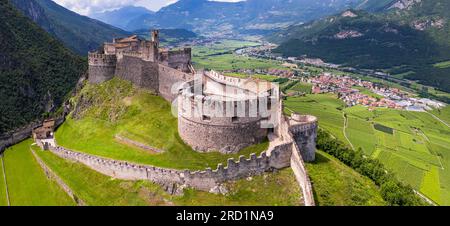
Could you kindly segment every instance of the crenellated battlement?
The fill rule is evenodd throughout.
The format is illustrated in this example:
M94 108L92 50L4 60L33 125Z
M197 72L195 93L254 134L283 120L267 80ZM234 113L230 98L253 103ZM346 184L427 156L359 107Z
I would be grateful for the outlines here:
M99 172L115 178L127 180L149 180L161 184L166 184L170 183L179 185L183 185L209 192L218 185L224 182L261 174L274 168L277 169L288 167L290 163L291 151L290 147L293 143L285 143L274 147L267 151L263 152L258 156L254 153L248 157L240 156L238 160L232 158L228 159L226 167L219 163L214 171L210 168L200 171L170 169L146 165L142 165L95 156L89 154L72 151L61 147L49 147L50 151L59 156L66 159L82 163Z
M142 58L145 56L141 53L137 52L123 52L122 55L125 56L133 57L138 58Z
M112 55L96 53L91 53L91 52L88 54L88 58L89 66L111 66L115 67L117 60L117 59L116 55Z
M301 151L302 156L304 160L310 162L315 160L316 142L318 123L317 117L309 115L301 115L294 113L290 116L289 125L289 130L292 134L295 140Z

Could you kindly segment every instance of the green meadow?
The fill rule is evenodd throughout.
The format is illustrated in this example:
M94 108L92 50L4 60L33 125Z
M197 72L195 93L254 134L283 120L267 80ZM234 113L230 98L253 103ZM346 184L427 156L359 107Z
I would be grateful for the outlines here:
M320 94L318 95L307 95L304 97L288 97L287 101L284 102L285 108L285 113L289 114L293 111L303 114L309 114L318 117L320 126L330 132L335 136L341 140L345 142L345 138L343 132L344 123L344 119L342 111L340 110L344 108L344 103L331 94Z
M73 190L76 196L84 201L89 205L102 206L137 206L184 205L198 205L202 206L221 205L265 205L269 206L278 205L286 206L297 205L301 205L301 192L294 175L291 169L282 170L275 173L270 173L227 183L225 185L229 192L227 195L215 194L190 189L186 189L182 195L176 196L170 195L163 190L161 186L147 181L128 181L113 179L97 172L87 167L82 164L65 160L47 151L43 151L34 145L34 150L49 167L62 178L67 185Z
M446 62L442 62L434 64L433 66L437 68L449 68L450 66L450 61L444 61Z
M338 160L326 153L319 150L316 154L316 161L312 163L307 163L306 166L313 185L316 204L320 206L382 206L386 204L382 197L378 188L370 179L361 175L354 170L345 165Z
M356 150L360 149L368 156L379 159L389 169L397 175L400 180L410 185L416 190L420 192L440 205L450 205L450 129L441 122L424 112L412 112L380 108L370 111L366 107L356 106L340 110L337 99L330 95L308 95L304 97L289 97L285 104L286 107L298 112L312 114L319 117L319 125L342 141L348 143L343 135L343 120L340 116L344 112L348 120L348 124L345 133ZM435 109L433 113L444 120L448 118L448 107L439 111ZM335 102L333 105L332 98Z
M208 167L215 169L218 163L226 163L228 158L237 158L241 155L249 156L252 152L258 154L268 149L268 141L245 148L237 154L222 154L217 152L209 153L200 153L193 150L181 140L178 133L177 120L171 113L171 104L160 97L133 87L131 83L117 78L99 85L87 85L80 95L87 99L94 104L83 110L78 120L70 118L56 131L56 139L59 145L74 150L99 156L138 163L170 168L183 169L204 169ZM165 151L161 153L152 153L139 148L121 143L116 138L116 134Z
M429 113L431 113L448 124L449 126L450 124L450 105L447 105L447 106L441 109L434 110Z
M287 91L288 92L299 92L307 94L311 94L312 90L312 84L305 83L301 82L299 82L296 84Z
M221 40L209 45L193 46L192 52L193 58L192 60L195 68L198 69L211 69L220 71L224 70L243 69L258 69L279 68L283 68L280 62L272 60L261 59L257 59L252 57L247 57L238 55L234 53L235 50L241 48L260 45L256 42L232 40Z
M30 150L31 140L26 140L7 149L4 154L4 159L7 182L10 200L12 206L55 206L66 206L75 204L73 200L53 181L49 180L35 159Z

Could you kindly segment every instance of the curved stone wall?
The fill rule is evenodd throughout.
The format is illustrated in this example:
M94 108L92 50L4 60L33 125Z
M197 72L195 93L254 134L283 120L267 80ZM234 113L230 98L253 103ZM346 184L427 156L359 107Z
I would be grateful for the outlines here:
M178 127L179 133L182 139L195 150L202 152L218 151L222 153L235 153L248 146L262 142L267 136L267 129L262 129L259 121L244 123L232 123L230 118L228 125L219 125L206 122L198 122L181 116L178 120Z
M260 114L254 106L258 106L258 100L248 100L236 101L232 99L224 99L201 95L194 95L191 87L186 87L178 97L178 130L181 138L196 151L205 152L218 151L222 153L236 153L244 148L264 141L267 137L268 133L268 129L261 125L269 119ZM240 114L236 109L241 109ZM230 112L226 111L231 108Z

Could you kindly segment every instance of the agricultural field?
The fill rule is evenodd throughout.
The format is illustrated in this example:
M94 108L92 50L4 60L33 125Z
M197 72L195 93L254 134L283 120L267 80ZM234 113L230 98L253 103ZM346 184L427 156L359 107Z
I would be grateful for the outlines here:
M366 107L356 106L340 110L329 103L330 99L324 98L324 95L308 95L304 97L288 98L285 105L292 110L315 115L319 117L319 125L324 129L330 132L343 142L349 142L342 136L343 122L340 117L344 111L347 121L345 132L354 149L363 151L365 155L378 159L389 169L396 174L398 178L437 203L443 205L450 205L450 128L426 112L412 112L380 108L370 111ZM447 108L432 113L443 119L448 119ZM332 95L327 97L334 98Z
M248 156L252 153L260 154L268 148L268 141L244 149L237 154L226 155L217 152L207 153L196 152L182 141L178 134L177 119L171 114L171 105L161 97L133 87L131 83L116 78L100 85L87 85L80 95L91 100L94 104L83 111L82 116L77 119L68 118L64 124L56 132L56 139L59 145L70 149L95 155L120 160L169 168L184 169L204 169L208 167L215 169L218 163L226 163L228 158L237 158L241 155ZM134 146L126 145L117 140L116 135L127 138L164 151L163 153L152 153Z
M339 139L343 141L346 140L343 133L344 121L343 112L340 110L344 108L344 103L331 94L321 94L317 95L307 95L304 97L290 97L284 102L285 108L285 113L289 115L292 111L304 114L309 114L318 117L319 121L319 125L326 130L330 132Z
M448 124L450 125L450 105L449 105L444 108L436 110L431 111L430 113L434 115L440 119L444 121Z
M279 79L279 77L270 75L259 74L255 74L251 75L240 73L225 73L226 76L240 78L246 79L251 78L265 80L270 82L274 82L275 80Z
M320 206L382 206L386 204L381 195L378 187L368 178L361 175L338 160L324 152L318 151L316 154L316 162L306 164L307 169L312 182L315 196L316 204Z
M52 180L49 180L35 159L30 150L31 140L26 140L7 149L4 154L5 171L6 175L10 201L12 206L45 206L52 205L62 206L75 205L74 201Z
M370 97L377 98L375 99L380 99L384 97L382 96L377 94L372 92L372 91L368 89L363 87L358 86L356 87L352 87L358 89L362 95L363 94L364 94Z
M271 206L276 205L289 206L301 205L301 192L294 175L291 169L288 169L227 183L226 186L229 191L229 195L212 194L191 189L187 189L182 195L176 196L168 195L159 185L146 181L128 181L113 179L97 172L79 163L67 161L49 152L42 151L36 146L34 146L35 151L48 166L63 179L66 184L74 191L75 195L84 201L89 205L104 206L119 205L117 206L172 205L198 205L202 206L221 205L263 205Z
M311 94L312 90L312 84L300 82L299 82L296 84L287 91L288 93L291 92L298 92L307 94Z
M437 68L449 68L450 66L450 61L444 61L446 62L442 62L434 64L433 66Z
M279 68L283 68L280 62L272 60L260 59L249 57L241 56L234 53L235 50L241 48L260 45L256 42L229 40L222 40L209 45L195 46L192 47L193 60L193 64L196 69L211 69L221 71L225 70L244 69L258 69Z

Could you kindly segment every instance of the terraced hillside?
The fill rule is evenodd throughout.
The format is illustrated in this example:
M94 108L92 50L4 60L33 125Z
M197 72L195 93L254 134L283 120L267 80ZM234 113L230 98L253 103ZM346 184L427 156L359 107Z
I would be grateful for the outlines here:
M449 68L443 67L450 58L450 35L450 2L446 0L428 0L424 1L389 1L387 7L380 7L379 3L387 4L387 1L369 1L372 9L382 9L380 13L375 14L357 10L347 10L336 15L300 25L295 25L267 37L271 41L281 44L275 51L286 56L307 56L311 58L320 58L325 61L345 66L366 69L383 70L397 77L406 78L426 85L433 86L448 92L450 88ZM392 7L394 2L404 2L415 3L405 7Z
M330 96L326 98L322 95L308 95L304 97L294 97L287 100L286 107L293 110L315 115L319 117L320 126L356 150L361 149L366 155L380 160L388 169L397 174L398 178L437 203L443 205L450 205L450 179L449 174L450 158L450 128L429 114L421 112L411 112L387 109L378 109L371 111L364 107L358 106L344 109L331 103L339 100ZM347 126L344 130L344 121L343 114L347 119ZM444 108L441 112L447 112Z

